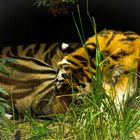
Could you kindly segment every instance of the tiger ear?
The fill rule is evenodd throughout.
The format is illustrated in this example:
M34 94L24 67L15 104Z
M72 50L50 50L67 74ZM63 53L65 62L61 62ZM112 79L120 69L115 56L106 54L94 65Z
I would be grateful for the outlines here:
M63 42L61 45L61 49L64 51L69 48L69 44Z

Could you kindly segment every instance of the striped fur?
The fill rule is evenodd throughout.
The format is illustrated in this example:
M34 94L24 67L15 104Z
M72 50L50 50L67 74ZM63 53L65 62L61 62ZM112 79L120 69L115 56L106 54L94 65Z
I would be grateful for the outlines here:
M1 73L0 74L0 87L4 88L9 94L10 95L3 98L6 98L11 104L13 103L15 107L18 112L23 113L27 110L30 109L36 114L49 114L54 111L50 109L53 103L54 102L50 103L53 98L56 94L55 89L55 84L56 70L52 68L47 64L35 58L27 57L14 57L13 56L12 61L8 61L4 64L1 63L0 66L5 68L5 71L10 74L9 75L5 75ZM47 106L47 108L46 112L43 112L44 108L46 109ZM44 102L43 104L40 102ZM1 96L3 96L2 93Z
M72 53L64 57L62 61L58 63L60 68L60 69L57 76L57 81L58 88L60 88L65 84L69 84L71 85L73 89L77 89L77 91L80 85L82 86L84 91L90 91L96 84L97 83L92 83L92 78L96 73L97 62L95 58L96 58L96 54L97 40L98 38L99 49L100 51L103 55L103 59L99 65L100 68L103 74L103 87L107 94L115 103L117 108L119 109L121 105L126 103L128 99L135 95L137 84L138 77L137 76L138 72L138 68L140 64L140 36L137 34L133 32L122 32L110 30L106 30L97 34L97 36L93 36L87 40L85 44L85 48L81 47Z
M69 43L68 46L62 46L62 43L44 43L40 44L20 45L16 46L4 47L0 49L0 58L3 59L11 58L10 61L6 61L6 63L1 63L0 66L5 68L6 73L9 73L9 76L0 73L0 87L5 88L9 94L10 92L10 97L3 97L10 101L10 105L14 104L14 106L18 112L23 113L27 110L30 109L36 114L48 114L61 113L65 111L71 99L69 98L65 99L64 97L60 97L63 93L64 92L60 90L56 91L55 88L55 81L56 71L58 67L57 63L68 53L72 53L75 49L79 47L79 43Z
M14 46L1 47L0 52L0 57L11 57L15 56L20 57L31 57L36 58L42 61L47 63L52 66L52 67L56 69L58 68L58 64L57 63L62 60L64 56L73 52L73 51L81 46L80 43L68 43L68 47L67 48L63 48L62 45L62 43L37 43L35 44L20 45Z

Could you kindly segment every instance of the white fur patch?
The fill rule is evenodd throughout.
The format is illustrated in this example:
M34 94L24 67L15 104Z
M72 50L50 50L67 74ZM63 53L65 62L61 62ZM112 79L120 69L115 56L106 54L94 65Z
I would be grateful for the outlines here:
M58 81L60 81L64 79L62 76L62 75L66 73L65 70L61 69L62 70L59 70L57 77Z
M67 64L68 64L70 63L66 60L68 59L63 58L65 59L61 59L63 60L59 62L58 65Z
M66 73L65 69L62 68L64 67L60 68L56 78L57 80L56 86L57 85L59 88L59 84L60 85L62 80L64 80L64 77L61 75L65 74L66 74ZM70 64L69 63L67 60L67 59L64 58L63 60L58 63L58 65ZM61 67L61 66L60 65L60 67Z
M69 46L68 44L64 43L62 43L61 48L62 46L62 50L66 50Z

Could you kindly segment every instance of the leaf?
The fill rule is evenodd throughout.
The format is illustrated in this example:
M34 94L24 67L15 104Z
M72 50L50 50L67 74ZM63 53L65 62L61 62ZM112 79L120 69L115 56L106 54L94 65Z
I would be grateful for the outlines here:
M7 70L2 66L0 66L0 73L1 73L5 75L9 76L9 73L5 71Z
M5 99L0 97L0 103L3 102L7 101Z
M9 93L4 89L0 87L0 92L5 95L9 96Z
M42 6L47 6L47 7L51 6L50 1L48 0L36 0L34 3L35 6L36 4L37 8L38 8Z
M11 108L8 103L4 102L3 102L1 106L2 106L6 109L10 109Z
M5 114L5 108L2 106L0 106L0 115L4 116Z
M16 59L15 58L11 58L7 57L8 58L0 58L1 63L4 64L7 62L16 62Z

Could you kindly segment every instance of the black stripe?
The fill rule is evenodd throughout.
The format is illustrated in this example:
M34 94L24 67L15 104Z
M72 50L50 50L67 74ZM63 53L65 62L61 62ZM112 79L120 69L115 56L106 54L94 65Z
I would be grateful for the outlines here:
M133 41L139 38L135 37L127 37L127 41Z
M68 66L64 67L64 68L66 71L71 70L72 70L72 68Z
M29 73L33 74L31 73L36 74L56 74L56 71L52 69L48 69L47 71L47 69L43 70L40 69L36 70L38 69L34 69L30 68L33 67L29 65L29 67L21 64L17 63L8 62L8 68L9 66L13 68L14 71L14 68L16 72L17 71L25 73Z
M127 56L133 53L135 51L130 52L126 52L122 50L120 50L122 51L118 53L110 56L110 57L115 60L125 57L123 56Z
M122 55L111 55L110 58L114 60L117 60L123 57Z
M126 32L124 32L123 35L138 35L134 32L128 31Z
M100 32L96 35L99 36L97 35L104 37L106 37L107 38L110 33L109 31L104 30Z
M46 43L45 47L44 52L50 52L51 50L55 48L57 51L57 47L55 46L58 46L58 43ZM54 45L55 44L57 45Z
M87 78L85 79L89 82L91 82L91 78L89 78L88 74L91 75L91 73L87 70L85 70L89 73L87 74L88 73L83 73L84 75L82 76ZM81 73L81 75L82 75L82 74Z
M91 67L94 69L96 69L96 65L92 62L90 62Z
M96 44L93 42L91 43L86 44L85 48L87 52L90 57L95 57L96 53L95 49L96 51ZM88 45L92 45L93 47L94 48L89 48Z
M0 75L0 83L8 85L18 85L18 87L21 87L26 85L26 87L37 86L46 81L53 80L55 79L53 78L38 79L26 80L25 81L16 79L13 79L9 77L5 77Z
M9 51L8 51L6 55L8 57L12 57L12 56Z
M34 57L35 53L34 55L34 49L32 49L34 48L30 49L26 52L25 56Z
M96 53L95 49L91 48L87 48L87 52L88 54L91 58L95 57Z
M50 47L50 45L51 44L47 43L46 42L44 52L48 51Z
M127 75L128 74L132 72L132 70L125 70L123 73Z
M14 92L12 95L12 96L14 99L18 99L23 98L32 94L33 91L34 93L34 89L29 90L24 92L23 93L21 88L21 92ZM54 81L49 84L43 89L39 92L38 91L37 95L43 93L43 92L48 90L50 88L54 86ZM35 88L35 87L34 86L34 88Z
M35 58L29 57L18 57L14 56L11 58L19 59L27 61L31 61L36 64L41 66L45 66L46 68L46 66L52 68L53 69L50 65L44 62L42 62L42 61Z
M83 57L79 55L73 55L72 57L79 60L83 62L83 61L86 62L88 61Z
M88 64L88 62L86 61L82 61L80 62L83 66L87 66Z
M78 64L73 61L69 59L67 59L67 61L75 66L79 66L79 64Z
M85 69L81 68L78 69L74 70L72 70L72 76L67 78L69 78L69 79L73 78L73 79L77 84L81 82L79 81L83 81L85 77L86 79L88 79L86 80L91 82L91 80L88 75L89 74L90 76L90 74L89 70ZM88 72L86 74L84 71L85 70ZM64 78L65 78L65 77L64 76Z
M54 48L53 47L49 53L49 58L48 59L54 58L53 57L56 53L58 48L57 47L56 45Z
M44 92L45 91L46 91L55 85L55 83L53 82L49 84L43 89L39 92L37 93L38 95Z
M91 83L92 82L91 78L87 77L89 76L85 74L86 76L86 78L87 82ZM89 74L91 75L90 72Z
M55 55L57 50L59 46L59 44L57 43L47 43L45 47L44 53L45 51L46 53L45 58L45 62L50 63L48 64L52 65L51 60L54 56Z
M110 70L115 68L115 65L110 65L110 63L108 62L110 66L108 67L109 69Z
M113 32L113 34L110 38L106 44L106 47L109 46L111 42L114 38L116 34Z
M58 67L60 68L58 69L64 69L70 66L68 65L70 64L65 63L64 64L60 64Z
M19 56L20 58L20 52L21 54L23 50L24 51L31 45L35 45L33 44L23 44L25 45L20 45L13 47L12 48L12 53L13 51L15 56ZM24 56L28 56L33 57L34 55L32 50L34 49L32 48L33 49L29 49ZM18 55L18 47L21 46L22 46L22 48L21 53L20 51ZM17 52L15 54L15 49Z
M133 41L139 38L135 37L132 37L128 36L128 37L120 39L119 41L123 42L124 41Z
M20 84L16 84L19 86L17 87L18 89L23 88L29 88L36 87L40 85L45 82L52 81L54 81L54 78L48 78L44 79L40 79L26 80L25 82L23 81L22 80Z
M41 45L42 44L38 43L36 44L35 45L34 52L34 56L37 52L38 54L39 49L40 51Z

